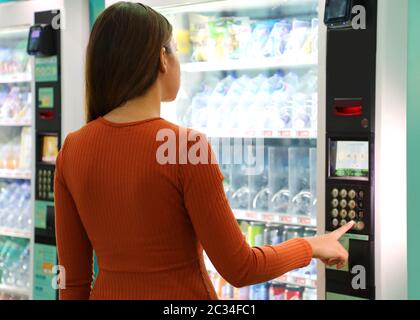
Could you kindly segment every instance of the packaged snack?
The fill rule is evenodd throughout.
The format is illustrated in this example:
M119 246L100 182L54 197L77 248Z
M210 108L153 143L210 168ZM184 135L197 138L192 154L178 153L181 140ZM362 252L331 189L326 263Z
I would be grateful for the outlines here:
M249 17L234 17L227 20L227 28L229 37L226 39L229 40L225 44L228 51L228 59L237 59L244 58L246 54L246 49L248 45L252 38L252 32L251 21Z
M210 34L209 27L209 22L212 18L203 15L193 14L189 14L190 28L190 37L192 45L192 55L191 59L198 62L203 61L208 61L208 50Z

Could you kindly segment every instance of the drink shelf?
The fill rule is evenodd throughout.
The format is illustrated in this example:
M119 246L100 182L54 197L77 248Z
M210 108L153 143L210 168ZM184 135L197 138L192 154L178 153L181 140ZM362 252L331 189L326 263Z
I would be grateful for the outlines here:
M21 288L13 286L6 285L4 284L0 284L0 292L6 293L19 296L27 297L31 296L29 295L31 294L29 289Z
M231 0L229 1L223 0L217 1L205 1L197 3L194 3L194 1L181 5L166 6L161 8L159 12L169 15L173 14L193 12L209 13L228 11L226 12L241 10L248 10L250 11L261 8L261 4L257 1L247 0ZM305 8L304 12L314 12L317 8L312 0L264 0L265 7L281 7L282 9L295 8Z
M317 131L315 130L304 129L300 130L291 129L277 130L268 129L258 130L224 129L219 129L197 128L196 130L200 132L205 133L208 137L221 138L262 138L285 139L317 139Z
M202 62L194 62L182 64L181 71L190 73L199 72L223 71L236 70L270 69L288 69L309 68L317 66L317 60L308 58L302 59L296 59L272 58L256 58L251 60L244 60L244 59L220 61Z
M30 231L16 229L10 228L0 228L0 236L6 236L10 237L19 238L30 239L32 234L31 233Z
M32 125L31 121L19 121L7 119L0 119L0 127L4 126L9 127L28 127L32 126Z
M309 216L303 216L287 214L276 213L264 212L259 212L247 210L233 209L236 219L241 220L255 221L269 223L276 223L290 225L294 225L308 227L317 227L316 219Z
M316 289L317 287L317 280L302 276L289 274L286 274L272 281L275 283L291 285L294 285L307 288L311 288Z
M6 169L0 169L0 179L19 179L30 180L32 175L31 171L29 170L22 170L16 169L18 170Z
M21 73L21 74L0 75L0 84L6 84L19 83L30 82L32 81L32 77L31 74Z

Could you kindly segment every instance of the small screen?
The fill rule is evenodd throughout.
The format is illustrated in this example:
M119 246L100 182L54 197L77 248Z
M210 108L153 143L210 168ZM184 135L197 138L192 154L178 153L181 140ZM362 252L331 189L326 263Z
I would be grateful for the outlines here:
M31 52L34 52L39 50L39 46L41 33L41 29L39 28L32 28L31 30L29 42L28 46L28 50Z
M43 136L42 139L42 162L49 163L55 163L58 155L58 137L56 136Z
M351 0L328 0L326 6L325 17L325 21L331 23L329 22L337 21L344 22L350 18L350 14Z
M40 34L41 34L41 30L39 29L33 29L32 34L31 32L31 37L32 39L36 39L39 38Z
M332 177L353 178L369 178L369 141L331 141L330 151L331 163L330 174Z

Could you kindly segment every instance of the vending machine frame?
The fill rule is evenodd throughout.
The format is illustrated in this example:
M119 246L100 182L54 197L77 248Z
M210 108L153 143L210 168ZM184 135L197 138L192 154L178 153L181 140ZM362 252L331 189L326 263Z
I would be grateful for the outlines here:
M349 248L349 268L344 271L320 268L320 290L326 290L322 298L337 300L368 299L406 299L407 291L406 174L406 86L407 64L407 26L400 21L406 21L407 13L407 1L396 2L385 0L353 0L352 5L362 6L366 11L366 29L353 28L350 24L341 29L323 25L320 30L320 60L325 57L325 65L320 68L320 103L318 139L320 156L318 176L318 189L324 194L318 206L319 222L324 224L320 229L329 232L334 231L331 202L334 197L330 194L345 189L364 190L367 197L364 210L365 222L363 230L357 229L351 230L344 238ZM330 162L333 157L330 146L331 140L364 141L369 144L369 176L365 178L341 178L331 177ZM365 268L364 283L354 286L353 281L359 282L357 267ZM320 8L325 8L326 1L320 1ZM361 11L354 10L353 17Z

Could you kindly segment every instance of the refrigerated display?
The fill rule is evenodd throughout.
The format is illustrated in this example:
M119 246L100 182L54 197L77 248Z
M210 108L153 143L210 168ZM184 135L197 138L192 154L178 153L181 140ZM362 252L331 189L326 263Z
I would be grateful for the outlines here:
M0 29L0 300L30 299L30 267L32 227L31 183L32 169L32 90L31 86L32 74L30 59L26 53L28 27L17 27L16 28Z
M313 236L317 231L316 206L318 200L316 195L318 80L318 0L270 1L232 1L228 0L158 8L172 23L182 70L182 86L177 101L162 106L162 116L170 121L205 133L212 145L225 178L224 183L226 195L246 239L253 246L278 244L291 238ZM219 275L206 257L207 269L220 299L281 300L317 300L317 265L315 259L308 267L293 271L273 281L239 289L234 288Z

